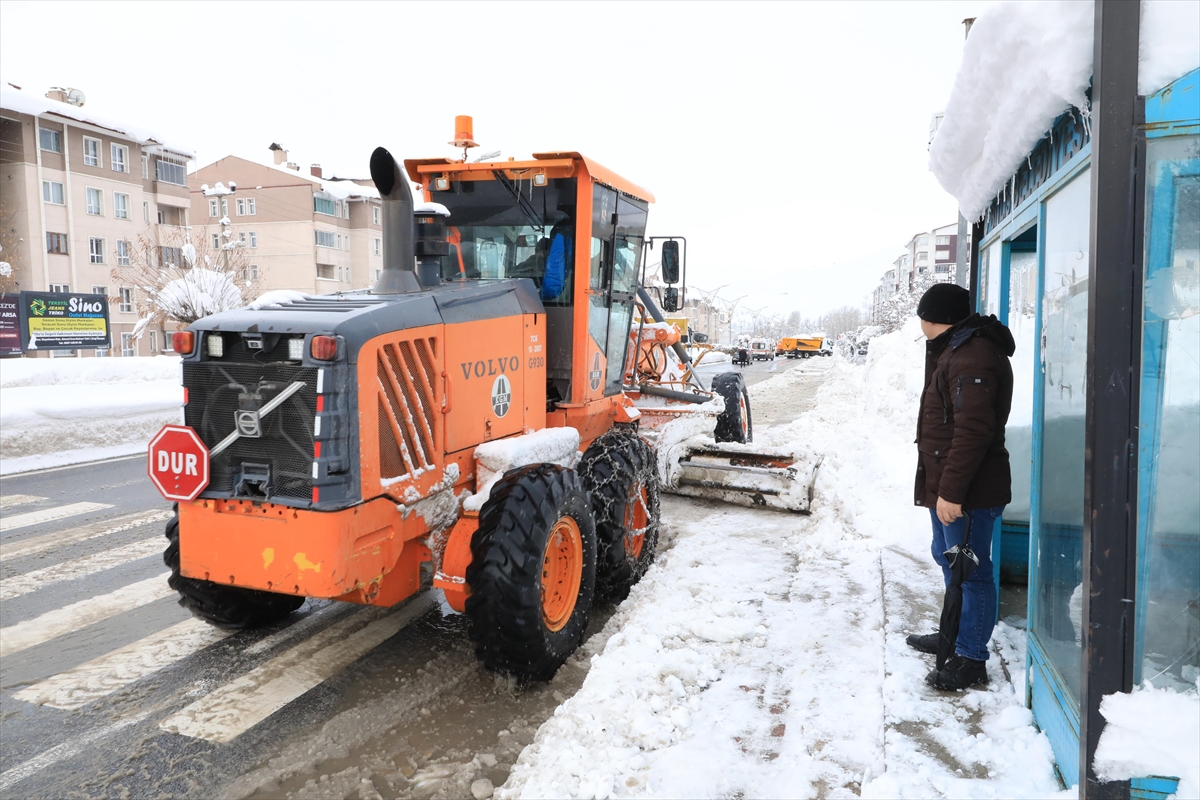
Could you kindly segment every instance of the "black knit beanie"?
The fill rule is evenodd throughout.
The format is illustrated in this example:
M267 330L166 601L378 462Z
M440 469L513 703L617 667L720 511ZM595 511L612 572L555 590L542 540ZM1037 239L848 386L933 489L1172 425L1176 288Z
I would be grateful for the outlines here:
M947 283L937 283L930 287L920 299L917 310L917 317L931 323L955 325L971 315L969 291L955 284Z

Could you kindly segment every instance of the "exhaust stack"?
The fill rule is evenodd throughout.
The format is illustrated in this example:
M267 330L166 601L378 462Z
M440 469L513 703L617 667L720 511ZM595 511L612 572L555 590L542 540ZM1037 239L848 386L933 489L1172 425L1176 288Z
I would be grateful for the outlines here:
M415 263L414 210L412 194L406 176L391 154L384 147L376 147L370 159L370 175L382 197L383 267L381 275L374 288L374 292L390 294L417 292L423 288L418 280Z

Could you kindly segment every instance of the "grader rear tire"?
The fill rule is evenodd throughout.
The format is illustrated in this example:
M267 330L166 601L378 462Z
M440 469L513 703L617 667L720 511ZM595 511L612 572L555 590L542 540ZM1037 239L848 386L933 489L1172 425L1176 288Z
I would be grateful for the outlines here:
M578 469L591 496L592 513L595 519L598 545L597 572L597 598L609 602L621 602L627 597L632 586L640 580L655 558L660 522L659 482L654 453L646 443L634 433L613 429L596 439L583 455Z
M167 525L165 533L169 543L164 553L164 563L171 571L167 584L179 593L178 604L197 617L219 628L230 630L241 630L257 628L283 619L301 606L306 598L224 585L186 577L181 574L179 542L179 517L177 513Z
M464 605L477 657L490 669L526 681L548 681L582 641L595 591L596 567L596 533L586 490L577 472L550 463L512 469L493 487L480 512L479 526L471 542L472 559L465 576L471 592Z

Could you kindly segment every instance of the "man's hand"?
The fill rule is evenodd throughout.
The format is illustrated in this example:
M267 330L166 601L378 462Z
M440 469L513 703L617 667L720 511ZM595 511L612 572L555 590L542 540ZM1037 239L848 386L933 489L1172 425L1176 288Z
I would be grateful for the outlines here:
M936 512L938 519L945 525L949 525L959 518L963 516L963 513L961 504L952 503L945 500L939 496L937 501Z

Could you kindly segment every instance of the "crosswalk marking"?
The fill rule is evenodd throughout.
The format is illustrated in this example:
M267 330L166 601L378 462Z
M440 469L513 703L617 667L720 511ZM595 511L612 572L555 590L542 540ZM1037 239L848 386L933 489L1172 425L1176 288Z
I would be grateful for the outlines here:
M0 511L7 511L11 508L36 502L47 499L45 497L29 495L12 494L14 495L0 495Z
M123 719L117 722L55 746L21 764L11 768L0 774L0 794L4 794L15 784L57 763L73 757L88 748L92 744L138 722L148 716L149 712L143 712L135 716Z
M246 647L241 651L244 655L251 656L266 652L282 642L299 638L310 630L327 621L330 615L346 609L346 605L341 603L330 603L330 604L312 611L286 628L273 633Z
M169 510L138 511L67 530L0 544L0 562L99 537L132 529L140 526L163 521L170 518L174 513Z
M165 548L165 539L159 535L105 551L25 573L4 578L0 583L0 600L8 600L62 582L85 577L122 564L162 553Z
M112 508L111 504L88 502L80 502L57 507L15 515L0 517L0 533L82 514Z
M194 617L172 626L64 672L51 677L15 693L15 699L66 710L74 710L189 656L231 635L231 631L220 630Z
M227 743L311 689L328 679L383 642L436 605L432 593L427 592L394 612L365 609L339 621L232 682L214 691L159 724L163 730L219 743Z
M168 573L164 573L121 588L102 596L88 598L16 624L0 628L0 659L124 612L174 594L167 584Z

